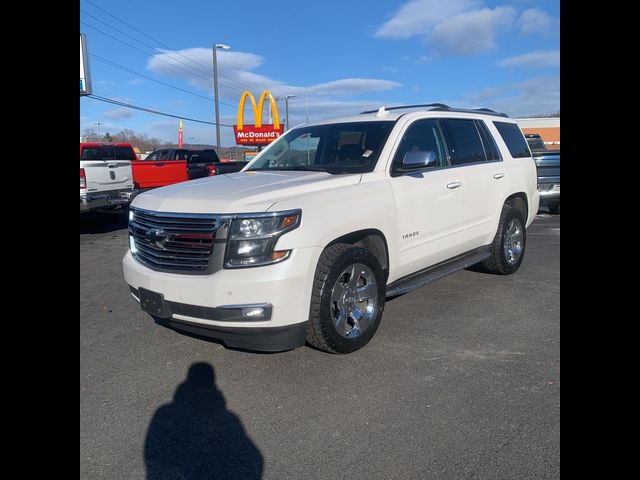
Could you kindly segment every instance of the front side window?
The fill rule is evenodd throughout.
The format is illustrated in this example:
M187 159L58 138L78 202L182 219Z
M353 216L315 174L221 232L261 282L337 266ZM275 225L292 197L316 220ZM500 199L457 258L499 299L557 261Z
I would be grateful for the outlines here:
M474 121L470 119L441 119L441 123L447 144L449 155L449 159L452 166L486 161L483 145Z
M504 122L493 122L505 143L510 153L513 158L518 158L531 157L531 153L525 138L517 124Z
M415 121L405 132L394 157L392 171L397 171L401 166L406 153L413 151L433 151L436 157L436 167L448 166L445 153L444 145L438 125L438 120L432 119Z
M145 160L150 161L154 161L158 160L158 152L153 152L153 153L148 155Z
M295 128L279 138L262 154L257 158L247 171L276 170L295 170L324 171L331 174L360 173L372 172L387 138L395 122L389 121L378 121L376 122L358 122L320 125Z

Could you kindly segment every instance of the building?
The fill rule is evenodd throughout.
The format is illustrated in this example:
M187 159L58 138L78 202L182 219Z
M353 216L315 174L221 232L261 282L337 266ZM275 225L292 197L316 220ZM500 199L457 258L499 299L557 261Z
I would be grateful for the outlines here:
M546 145L547 149L560 149L560 117L544 117L542 118L523 118L515 119L522 130L524 134L539 134Z

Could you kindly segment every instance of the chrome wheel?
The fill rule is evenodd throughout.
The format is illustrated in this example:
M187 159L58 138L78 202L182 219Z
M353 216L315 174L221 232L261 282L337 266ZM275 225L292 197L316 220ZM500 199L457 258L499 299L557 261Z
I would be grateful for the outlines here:
M509 222L509 224L505 230L503 246L505 257L508 264L515 265L519 260L523 250L523 227L520 221L516 217Z
M346 267L338 277L333 287L331 295L331 317L337 332L343 337L351 339L361 336L367 329L376 315L378 304L378 289L373 271L366 264L358 263Z

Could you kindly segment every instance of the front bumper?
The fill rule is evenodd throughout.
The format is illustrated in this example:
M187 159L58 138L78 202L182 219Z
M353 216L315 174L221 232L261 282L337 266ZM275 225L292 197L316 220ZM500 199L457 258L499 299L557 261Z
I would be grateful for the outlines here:
M133 297L139 302L138 290L142 288L163 295L163 315L154 315L158 323L176 329L220 340L230 346L255 350L276 351L292 349L303 345L309 311L312 284L316 265L322 249L318 247L295 249L290 258L278 264L260 267L240 269L224 269L209 275L190 275L160 272L151 269L140 263L128 252L123 259L123 268L125 280L132 290ZM242 315L242 309L262 304L269 307L264 316L251 318Z
M125 189L121 190L116 190L82 194L80 196L80 212L82 213L101 208L115 208L113 207L128 205L138 193L138 190Z

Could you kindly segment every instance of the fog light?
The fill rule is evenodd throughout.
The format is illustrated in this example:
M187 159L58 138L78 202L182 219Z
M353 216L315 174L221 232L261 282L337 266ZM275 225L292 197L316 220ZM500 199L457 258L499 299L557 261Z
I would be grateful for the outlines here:
M265 314L265 311L263 307L246 307L248 308L243 308L243 315L244 317L255 318L264 318Z

